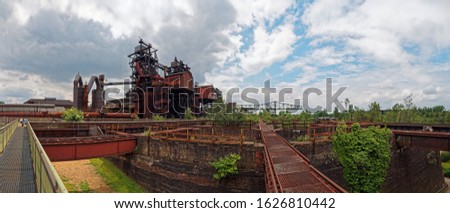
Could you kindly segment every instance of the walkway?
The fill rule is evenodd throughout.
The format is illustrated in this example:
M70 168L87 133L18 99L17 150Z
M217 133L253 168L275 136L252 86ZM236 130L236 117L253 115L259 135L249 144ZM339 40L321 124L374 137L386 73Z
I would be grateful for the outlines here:
M294 148L283 138L279 135L271 128L261 121L260 124L261 136L265 146L266 176L266 192L279 192L283 193L287 192L304 193L323 193L344 192L346 191L324 175L310 164L309 160Z
M6 148L3 154L0 155L0 193L32 193L36 192L36 187L32 163L27 131L25 127L17 127L17 128L14 134Z

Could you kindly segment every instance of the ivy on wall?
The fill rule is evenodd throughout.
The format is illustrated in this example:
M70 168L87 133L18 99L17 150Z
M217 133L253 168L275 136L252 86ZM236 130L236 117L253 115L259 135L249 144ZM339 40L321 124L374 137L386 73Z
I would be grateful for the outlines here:
M344 178L348 183L351 192L380 192L387 171L390 163L390 142L391 132L388 128L371 127L364 129L361 128L359 124L353 124L350 132L347 132L348 129L345 123L340 123L337 128L336 134L333 138L333 149L337 156L339 161L343 167Z

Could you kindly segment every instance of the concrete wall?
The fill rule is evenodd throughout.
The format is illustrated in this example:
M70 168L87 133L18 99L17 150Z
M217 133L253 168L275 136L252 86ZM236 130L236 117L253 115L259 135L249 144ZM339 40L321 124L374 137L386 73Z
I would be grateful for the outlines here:
M139 137L137 151L133 154L117 157L109 158L109 160L119 167L127 174L151 192L265 192L264 175L264 167L263 148L261 144L255 143L246 143L241 147L239 144L233 145L198 143L170 141L150 140L146 137ZM232 177L221 180L216 180L211 177L215 171L209 163L231 152L241 154L241 159L238 164L239 174Z
M389 170L382 188L382 192L437 192L441 190L446 186L444 180L443 172L441 166L439 151L416 149L406 148L408 149L400 149L393 145L391 150L391 161ZM347 188L343 175L342 168L332 150L332 146L331 142L326 143L296 142L293 146L307 156L315 167L342 187Z

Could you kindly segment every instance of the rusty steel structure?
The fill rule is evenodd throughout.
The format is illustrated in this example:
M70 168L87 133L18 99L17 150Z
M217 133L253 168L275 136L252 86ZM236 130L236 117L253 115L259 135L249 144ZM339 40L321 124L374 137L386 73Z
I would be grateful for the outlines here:
M266 188L266 192L279 193L293 192L294 193L331 193L346 192L346 190L341 187L324 175L313 166L306 157L294 148L288 142L262 121L260 121L259 125L261 133L261 137L265 147Z
M92 76L88 84L83 84L82 78L78 73L74 80L73 94L73 98L74 106L75 107L85 112L91 111L95 112L99 112L103 108L104 104L104 83L105 77L103 74L98 76ZM92 99L91 103L92 105L89 110L88 103L88 96L92 89ZM95 82L96 89L93 88Z
M450 132L438 132L418 131L392 130L393 137L397 146L400 147L411 147L430 150L450 151Z
M156 114L166 117L173 118L182 118L188 109L194 114L197 115L201 114L206 106L213 102L216 98L215 90L213 85L204 85L200 86L195 83L190 67L181 60L179 60L175 57L174 61L168 66L161 64L158 59L157 50L150 43L146 43L141 39L135 48L133 53L129 54L131 73L130 80L126 83L131 84L130 90L126 92L126 97L114 103L111 101L114 105L111 110L118 112L124 112L124 108L128 108L128 112L136 114L142 118L149 118ZM74 91L73 95L75 107L85 112L89 111L96 112L104 112L105 101L104 100L104 86L126 84L116 82L104 83L104 75L92 76L90 82L84 86L80 75L76 75L74 82ZM88 107L88 96L91 89L92 91L92 107ZM95 82L96 88L92 90Z
M67 161L109 156L129 153L133 152L137 144L136 138L131 136L119 135L104 135L100 136L93 136L70 138L41 138L40 141L51 162L62 161Z

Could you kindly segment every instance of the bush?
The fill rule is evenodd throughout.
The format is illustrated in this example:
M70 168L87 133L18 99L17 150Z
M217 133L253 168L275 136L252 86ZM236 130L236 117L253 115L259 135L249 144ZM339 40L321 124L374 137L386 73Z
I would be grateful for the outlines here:
M450 152L443 151L440 153L441 161L444 162L448 162L450 159Z
M157 121L161 121L165 120L165 118L159 115L153 115L152 118L152 120Z
M62 114L62 119L65 121L82 121L84 118L83 112L73 107L72 108L65 110Z
M386 128L370 127L366 129L361 129L359 125L356 124L352 126L352 132L346 134L347 127L344 123L340 123L337 127L336 134L333 138L333 149L337 156L339 161L343 167L344 177L348 184L351 192L379 192L384 181L386 172L389 167L390 159L390 142L391 131Z
M450 178L450 168L444 168L443 173L444 171L444 176L448 178Z
M309 140L308 136L306 135L302 135L298 137L297 136L296 141L303 142L308 142Z
M240 155L233 153L231 153L223 157L216 161L211 163L212 166L216 169L216 173L213 174L213 178L216 179L221 179L226 177L230 175L238 174L237 162L241 159Z
M191 120L196 118L195 117L190 109L191 108L187 108L185 111L184 118L185 119Z

